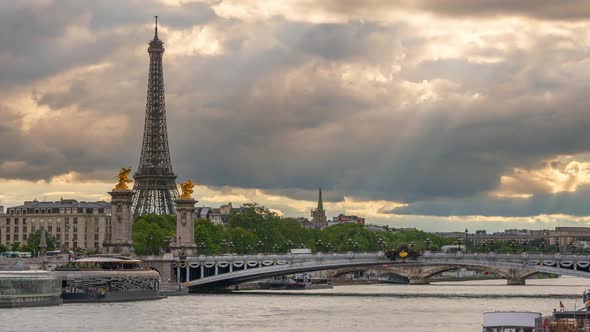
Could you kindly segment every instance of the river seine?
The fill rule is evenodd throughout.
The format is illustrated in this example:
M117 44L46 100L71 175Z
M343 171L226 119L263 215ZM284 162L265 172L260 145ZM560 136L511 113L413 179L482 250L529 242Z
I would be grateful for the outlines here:
M200 294L178 297L171 297L157 301L101 304L67 304L56 307L7 309L0 310L0 331L234 331L474 331L481 331L482 313L486 311L508 310L533 311L547 314L559 306L560 299L570 309L581 306L581 294L590 284L590 280L564 277L557 279L527 280L527 286L506 286L504 280L443 283L427 285L390 285L340 286L327 290L275 292L271 291L254 293L245 291L232 294Z

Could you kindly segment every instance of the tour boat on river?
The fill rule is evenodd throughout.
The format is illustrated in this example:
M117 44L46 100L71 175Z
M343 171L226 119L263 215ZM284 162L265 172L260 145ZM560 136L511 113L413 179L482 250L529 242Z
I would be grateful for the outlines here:
M539 313L529 312L488 312L484 313L483 331L486 332L590 332L590 294L587 290L583 295L583 304L582 309L576 310L565 310L565 307L560 300L560 310L555 309L550 316L543 316Z
M259 289L306 289L328 289L333 288L332 280L329 278L316 278L306 274L301 275L297 275L285 277L280 277L268 279L260 280L257 285Z
M536 328L535 332L590 332L590 294L586 290L583 295L583 304L582 309L570 311L571 310L565 310L565 306L560 302L560 310L555 309L550 316L539 317L536 321Z
M62 296L64 303L73 302L106 302L146 300L162 298L159 293L160 277L159 272L149 269L142 268L140 260L125 257L111 256L95 256L75 260L67 265L57 268L55 272L62 280Z
M501 311L497 312L484 312L483 332L536 332L535 328L536 320L541 317L541 313L531 312Z

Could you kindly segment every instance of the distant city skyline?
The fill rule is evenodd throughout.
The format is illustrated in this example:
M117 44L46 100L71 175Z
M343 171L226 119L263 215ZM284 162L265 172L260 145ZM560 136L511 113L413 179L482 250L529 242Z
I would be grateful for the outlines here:
M117 169L130 165L135 173L141 148L147 76L146 42L153 34L153 15L160 15L159 35L167 47L164 60L171 157L179 182L188 179L198 182L194 195L198 206L257 202L287 216L306 217L317 204L317 187L323 188L323 204L329 219L341 213L365 217L367 223L424 229L429 231L522 228L538 229L590 224L590 113L585 96L590 76L590 4L584 1L555 2L523 0L517 4L483 1L279 1L108 0L79 6L76 1L36 1L0 2L0 71L0 200L5 207L18 205L27 200L107 200Z

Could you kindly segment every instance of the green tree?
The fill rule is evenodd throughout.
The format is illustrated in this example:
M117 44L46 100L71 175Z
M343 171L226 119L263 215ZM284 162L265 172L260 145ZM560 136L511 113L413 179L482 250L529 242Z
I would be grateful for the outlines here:
M8 251L6 246L2 244L0 244L0 252L4 252Z
M21 242L14 242L10 244L10 251L20 251L21 248L20 243Z
M138 218L134 223L132 236L134 243L135 253L139 255L147 255L158 254L167 248L169 240L175 238L176 222L175 216L166 215L160 216L153 214L149 214Z
M239 253L271 252L282 253L287 251L288 247L296 248L303 247L318 251L345 252L349 250L374 251L386 249L390 250L402 244L414 243L417 249L425 250L428 242L432 248L452 243L452 239L445 239L430 233L414 230L395 232L386 231L380 232L374 232L361 225L352 223L335 225L322 230L308 229L294 219L281 217L263 206L256 204L245 204L239 211L231 216L228 225L216 224L209 220L201 219L195 220L195 241L198 254L219 254L228 252ZM133 226L133 237L136 253L140 255L147 254L156 254L166 247L168 238L174 238L176 227L175 216L167 216L147 215L137 219Z

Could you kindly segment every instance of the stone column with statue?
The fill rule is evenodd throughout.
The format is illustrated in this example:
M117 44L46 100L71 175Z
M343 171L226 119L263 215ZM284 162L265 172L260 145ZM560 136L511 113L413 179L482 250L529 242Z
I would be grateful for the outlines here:
M176 237L174 242L171 246L171 250L175 256L194 256L196 253L196 247L194 239L194 215L196 200L192 198L193 189L195 184L190 181L180 184L181 190L182 192L178 199L175 200L177 221L176 224Z
M111 213L110 234L103 245L107 253L128 256L133 255L132 227L133 221L133 215L131 209L134 192L127 185L133 181L130 180L131 168L122 168L116 177L118 182L113 190L109 193L112 197L111 201L112 207Z

